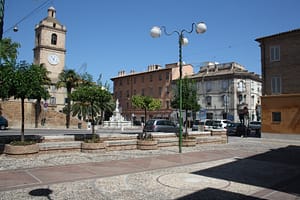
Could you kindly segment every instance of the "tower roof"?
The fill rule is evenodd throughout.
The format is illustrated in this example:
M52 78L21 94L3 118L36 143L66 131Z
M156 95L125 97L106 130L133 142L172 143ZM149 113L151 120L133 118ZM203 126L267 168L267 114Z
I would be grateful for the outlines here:
M35 27L38 28L40 26L48 26L53 27L53 24L55 24L56 29L60 29L64 31L66 31L66 27L59 22L56 18L56 9L52 6L48 8L48 16L44 18L44 19L40 21L38 25Z

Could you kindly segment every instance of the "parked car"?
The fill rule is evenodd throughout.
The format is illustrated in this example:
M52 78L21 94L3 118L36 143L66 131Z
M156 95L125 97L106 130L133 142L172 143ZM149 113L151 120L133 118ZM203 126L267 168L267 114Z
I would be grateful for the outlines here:
M169 120L163 119L151 119L147 121L143 129L143 132L172 132L177 133L179 132L179 128L176 124Z
M261 131L261 122L259 121L252 121L250 122L249 123L249 133L252 134L253 134L253 131L256 137L260 137Z
M230 120L222 119L217 119L215 120L214 121L214 126L225 128L230 122L231 124L231 121Z
M230 124L229 122L225 128L228 136L229 135L237 135L237 127L240 126L241 123L237 123L231 122Z
M227 126L227 122L228 123L230 122L227 120L222 120L224 119L219 120L211 119L205 119L207 120L199 121L195 121L192 128L192 131L198 131L200 126L200 128L203 127L203 131L209 131L215 129L221 129Z
M8 127L8 123L7 119L6 119L2 116L0 116L0 130L4 130Z
M261 122L259 121L253 121L249 122L249 128L252 130L260 130L261 128Z

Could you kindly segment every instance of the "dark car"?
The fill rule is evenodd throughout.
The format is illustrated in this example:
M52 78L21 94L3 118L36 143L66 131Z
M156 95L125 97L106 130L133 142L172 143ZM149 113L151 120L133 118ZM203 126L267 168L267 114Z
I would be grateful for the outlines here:
M227 135L237 135L237 127L242 125L239 123L235 123L231 122L230 124L229 122L225 128L227 132Z
M151 119L147 121L143 129L143 132L170 132L177 133L179 132L179 128L176 124L169 120L163 119Z
M261 131L261 122L259 121L253 121L249 122L249 130L252 135L254 132L255 136L258 136L259 138Z
M6 119L2 116L0 116L0 130L4 130L8 127L8 123L7 119Z
M260 130L261 128L261 122L259 121L253 121L249 122L249 128L252 130Z

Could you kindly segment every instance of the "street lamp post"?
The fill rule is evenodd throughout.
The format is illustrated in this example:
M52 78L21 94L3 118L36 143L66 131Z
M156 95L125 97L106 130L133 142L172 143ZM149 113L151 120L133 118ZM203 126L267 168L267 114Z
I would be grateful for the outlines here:
M163 29L165 34L168 36L175 34L177 34L179 38L178 37L179 51L179 99L179 127L179 153L183 152L182 151L182 122L183 124L182 115L182 46L187 45L188 43L188 39L184 37L184 33L191 33L194 31L194 27L196 29L196 33L200 34L206 32L207 28L205 22L201 22L196 24L192 22L192 27L190 31L185 29L180 30L178 31L176 30L170 33L167 32L165 26L157 27L159 26L154 26L151 30L150 34L153 38L157 38L160 37L162 32L161 29Z

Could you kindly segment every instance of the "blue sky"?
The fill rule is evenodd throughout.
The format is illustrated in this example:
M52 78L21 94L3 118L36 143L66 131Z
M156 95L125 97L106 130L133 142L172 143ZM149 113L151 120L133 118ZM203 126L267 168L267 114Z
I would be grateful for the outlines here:
M109 81L112 89L110 78L117 76L118 71L124 70L128 73L132 70L139 72L145 71L148 65L155 64L163 65L170 63L178 62L178 35L169 36L163 35L157 39L150 38L150 30L154 25L165 26L169 32L174 30L191 29L192 23L203 21L207 26L207 32L198 36L195 32L185 35L189 41L188 46L183 47L183 61L194 65L194 72L198 71L203 62L212 61L221 63L236 62L246 67L249 71L261 74L260 51L256 38L300 28L300 0L186 0L182 1L174 0L153 0L149 1L137 0L87 0L83 1L67 0L6 0L4 22L4 37L10 37L13 41L21 43L18 60L25 60L30 63L33 61L34 35L34 27L41 20L46 17L48 7L54 6L57 12L56 17L61 23L67 27L66 56L66 68L81 71L85 70L97 79L101 73L104 81ZM14 33L10 28L20 21L18 25L19 31ZM45 2L45 6L31 13Z

